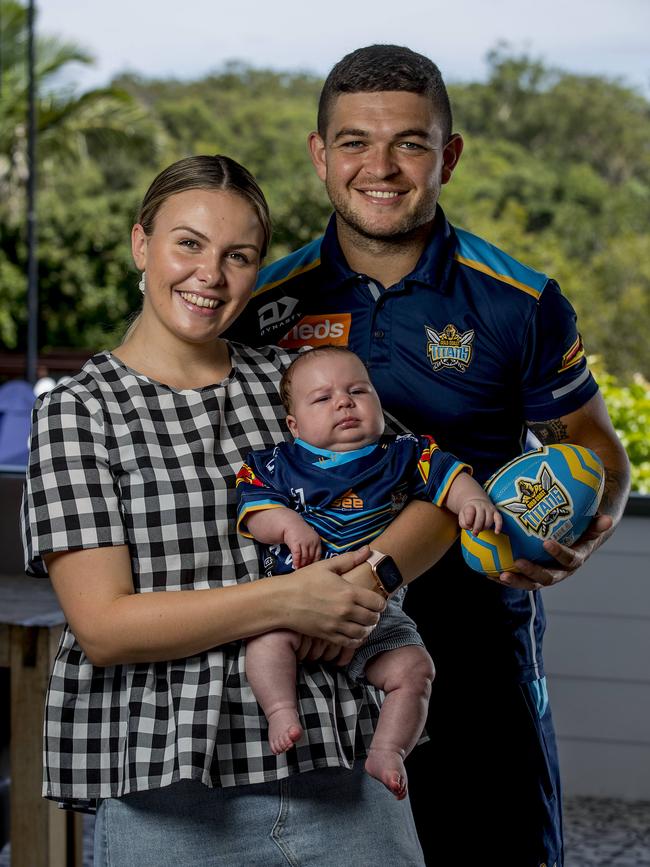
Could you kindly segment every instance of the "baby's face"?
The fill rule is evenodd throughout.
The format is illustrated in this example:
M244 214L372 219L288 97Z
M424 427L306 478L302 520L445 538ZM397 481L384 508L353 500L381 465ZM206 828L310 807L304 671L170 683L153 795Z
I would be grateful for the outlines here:
M342 452L357 449L376 441L384 431L384 419L379 399L362 362L352 354L332 353L327 355L316 355L311 360L308 355L295 370L291 382L291 413L287 417L287 423L293 435L318 448Z

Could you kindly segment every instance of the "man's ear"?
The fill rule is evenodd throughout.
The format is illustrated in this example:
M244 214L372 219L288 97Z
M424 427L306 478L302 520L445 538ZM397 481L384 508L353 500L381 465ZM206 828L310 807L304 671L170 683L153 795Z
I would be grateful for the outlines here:
M294 416L290 415L286 415L286 422L290 432L294 438L298 438L299 434L297 422Z
M459 161L464 147L464 142L460 134L453 134L443 149L443 153L442 184L448 183L452 176L453 172Z
M131 238L132 256L137 269L141 271L146 271L147 236L141 224L137 223L132 227Z
M312 162L321 181L325 182L327 174L326 149L325 142L318 132L314 131L309 134L308 143Z

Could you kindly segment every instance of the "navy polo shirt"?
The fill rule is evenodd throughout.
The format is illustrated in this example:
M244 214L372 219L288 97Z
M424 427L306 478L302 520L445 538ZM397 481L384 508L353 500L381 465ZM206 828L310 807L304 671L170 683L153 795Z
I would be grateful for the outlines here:
M251 302L226 336L252 345L279 344L289 347L335 343L349 346L366 362L383 406L416 434L431 433L440 447L473 467L475 477L481 482L524 449L527 421L551 421L581 408L598 390L589 371L574 311L553 279L522 264L479 237L452 226L438 207L430 241L413 271L393 286L386 287L349 268L338 241L334 216L322 237L262 270ZM431 602L432 620L443 633L451 627L438 610L441 605L457 607L462 596L463 621L482 647L499 648L500 665L513 658L520 680L531 680L542 675L540 645L544 624L540 594L504 588L466 569L455 551L432 571L445 575L445 588L437 602ZM425 577L414 583L406 599L422 593ZM463 583L454 591L447 586L450 571Z

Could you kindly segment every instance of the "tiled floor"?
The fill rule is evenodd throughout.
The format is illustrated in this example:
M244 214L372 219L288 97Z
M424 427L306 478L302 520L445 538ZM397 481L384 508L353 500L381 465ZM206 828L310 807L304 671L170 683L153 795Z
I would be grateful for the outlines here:
M566 856L565 867L650 867L650 802L628 802L619 800L576 797L565 800L565 840Z
M619 800L576 797L565 800L565 813L566 858L564 867L650 867L650 802L628 802ZM86 819L84 836L84 867L92 867L92 819ZM10 867L10 847L6 846L0 854L0 867Z

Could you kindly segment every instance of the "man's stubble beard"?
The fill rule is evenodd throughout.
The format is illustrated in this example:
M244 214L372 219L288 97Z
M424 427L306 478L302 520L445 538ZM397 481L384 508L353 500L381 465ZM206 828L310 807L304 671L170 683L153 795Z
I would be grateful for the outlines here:
M363 220L326 182L326 189L339 221L343 221L350 237L355 236L359 246L371 248L378 246L400 246L421 238L424 231L428 231L435 217L438 196L436 195L422 202L416 210L404 216L401 220L384 230L377 230Z

